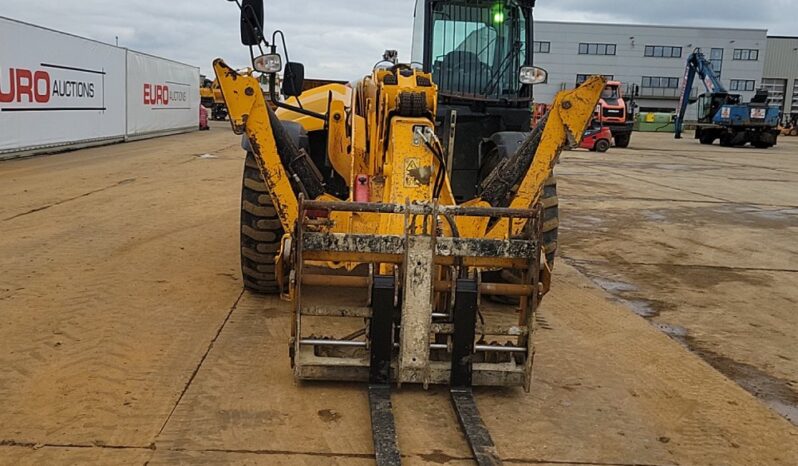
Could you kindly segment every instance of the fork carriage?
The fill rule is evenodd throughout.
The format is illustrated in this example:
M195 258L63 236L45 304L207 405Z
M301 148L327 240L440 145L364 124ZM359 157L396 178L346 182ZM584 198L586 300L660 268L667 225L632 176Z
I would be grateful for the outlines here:
M372 203L301 201L294 243L291 247L293 270L289 271L288 289L295 307L290 348L295 375L298 379L368 381L375 383L401 383L505 386L522 386L529 391L534 350L532 335L535 310L539 301L540 248L541 208L525 209L449 206L425 203L403 205ZM404 235L381 235L323 232L327 216L335 212L401 216ZM504 219L529 221L522 236L510 239L460 238L456 225L461 217ZM499 270L512 273L514 284L488 280ZM319 273L319 265L348 266L338 273ZM511 298L512 304L503 304L493 297ZM453 235L441 235L445 226Z

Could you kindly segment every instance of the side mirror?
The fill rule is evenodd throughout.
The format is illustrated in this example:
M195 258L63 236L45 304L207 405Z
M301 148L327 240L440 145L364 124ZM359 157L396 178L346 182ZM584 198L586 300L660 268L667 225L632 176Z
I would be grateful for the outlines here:
M283 94L287 97L297 97L302 94L304 86L304 64L294 62L290 62L285 64L285 69L283 77L282 90Z
M546 70L542 68L525 66L520 69L519 79L522 84L528 84L530 85L546 83L548 78L548 74Z
M263 4L263 0L243 0L241 7L241 22L240 26L241 34L241 41L243 45L251 46L258 45L263 38L264 11Z

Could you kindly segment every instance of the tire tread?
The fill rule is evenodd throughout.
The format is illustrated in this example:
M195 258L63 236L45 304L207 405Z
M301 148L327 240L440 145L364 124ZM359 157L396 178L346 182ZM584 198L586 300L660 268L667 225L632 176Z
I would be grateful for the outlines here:
M241 272L245 289L259 294L276 294L280 292L279 285L275 275L275 266L276 256L279 252L284 231L266 185L261 176L255 156L252 152L248 152L245 161L242 182L240 229Z

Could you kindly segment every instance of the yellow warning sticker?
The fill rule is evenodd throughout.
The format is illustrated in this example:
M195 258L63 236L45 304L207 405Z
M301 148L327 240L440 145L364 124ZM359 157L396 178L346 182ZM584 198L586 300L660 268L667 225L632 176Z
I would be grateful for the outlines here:
M419 176L419 172L420 164L418 158L406 158L405 161L405 167L404 186L407 188L416 188L421 186L421 181Z

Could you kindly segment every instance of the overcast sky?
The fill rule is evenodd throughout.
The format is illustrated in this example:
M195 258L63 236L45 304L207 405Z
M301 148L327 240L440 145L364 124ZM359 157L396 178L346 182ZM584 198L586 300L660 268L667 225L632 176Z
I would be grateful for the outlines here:
M235 68L249 65L246 48L239 44L238 13L235 4L224 0L0 0L0 15L110 43L118 36L120 46L200 66L209 75L212 59L223 56ZM368 72L386 48L400 50L400 59L409 60L414 0L266 0L266 30L279 28L285 31L291 60L305 63L307 77L353 79ZM550 20L683 25L725 26L768 29L771 35L798 35L796 17L798 0L537 0L536 19Z

